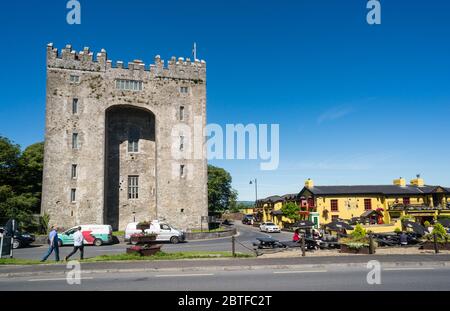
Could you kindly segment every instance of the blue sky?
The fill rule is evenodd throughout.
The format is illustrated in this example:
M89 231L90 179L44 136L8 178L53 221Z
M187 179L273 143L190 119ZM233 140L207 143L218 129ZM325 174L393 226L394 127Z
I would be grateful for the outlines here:
M157 54L168 60L172 55L190 57L193 41L197 42L199 58L206 59L208 67L208 122L224 125L228 123L280 124L280 166L276 171L261 171L257 160L223 160L210 162L229 170L242 200L254 200L254 188L248 183L251 178L258 178L260 197L299 191L308 176L317 184L385 184L400 176L411 178L420 172L428 183L450 186L450 144L448 138L450 124L450 2L440 0L414 1L399 0L382 1L382 25L371 26L366 23L366 0L298 0L198 1L80 0L82 7L82 25L66 24L66 0L50 1L10 1L2 4L0 14L1 59L0 134L8 137L23 147L43 139L45 120L45 45L51 41L60 49L70 42L77 51L88 45L94 51L106 48L109 59L128 61L141 58L148 65Z

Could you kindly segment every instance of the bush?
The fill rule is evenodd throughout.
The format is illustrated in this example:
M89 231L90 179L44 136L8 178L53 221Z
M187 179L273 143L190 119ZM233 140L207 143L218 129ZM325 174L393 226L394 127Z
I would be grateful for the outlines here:
M402 233L402 230L400 228L396 228L394 231L394 233L398 234Z
M429 221L425 221L424 224L424 225L426 228L431 227L431 223Z
M434 226L432 233L433 235L436 234L439 238L443 239L447 238L447 233L445 229L442 224L438 223L437 222Z
M356 240L358 240L362 239L366 237L367 233L366 229L365 229L360 225L362 224L357 224L355 227L354 231L351 233L351 237Z

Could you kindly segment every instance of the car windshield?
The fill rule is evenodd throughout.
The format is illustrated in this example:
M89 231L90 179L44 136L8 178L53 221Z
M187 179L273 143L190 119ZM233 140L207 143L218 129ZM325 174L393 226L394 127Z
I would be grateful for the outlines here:
M275 226L275 224L273 223L266 223L267 226Z

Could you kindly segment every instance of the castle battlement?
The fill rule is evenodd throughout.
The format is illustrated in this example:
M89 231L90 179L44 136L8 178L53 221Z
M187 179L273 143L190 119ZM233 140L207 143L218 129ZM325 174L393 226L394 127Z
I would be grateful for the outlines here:
M135 60L128 62L126 68L123 61L116 61L114 65L112 60L108 60L106 49L101 49L94 59L94 53L86 46L82 51L76 52L69 44L64 48L59 51L53 46L53 42L47 45L47 64L48 68L99 72L105 72L113 70L121 71L120 74L135 74L136 72L148 72L152 77L161 78L186 79L204 81L206 80L206 63L204 60L185 58L181 57L177 58L173 56L166 64L158 54L154 59L154 63L148 66L141 60Z

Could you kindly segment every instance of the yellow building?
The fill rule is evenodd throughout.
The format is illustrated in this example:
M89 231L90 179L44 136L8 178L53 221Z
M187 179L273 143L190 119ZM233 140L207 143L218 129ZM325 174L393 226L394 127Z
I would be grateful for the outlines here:
M418 222L423 223L427 220L431 221L441 216L450 216L450 188L426 185L419 176L415 179L411 180L410 184L406 184L406 180L402 178L394 180L392 185L333 186L316 186L311 179L306 180L304 187L299 194L300 206L305 206L309 212L318 214L318 224L325 224L337 219L365 221L379 227L377 232L394 231L390 227L395 226L399 227L401 217L407 215L414 217Z
M292 220L284 216L281 210L284 204L289 202L293 202L298 203L297 194L285 194L287 195L279 196L275 195L258 201L258 206L260 209L262 216L262 222L273 222L281 228L283 228L286 223L292 223Z

